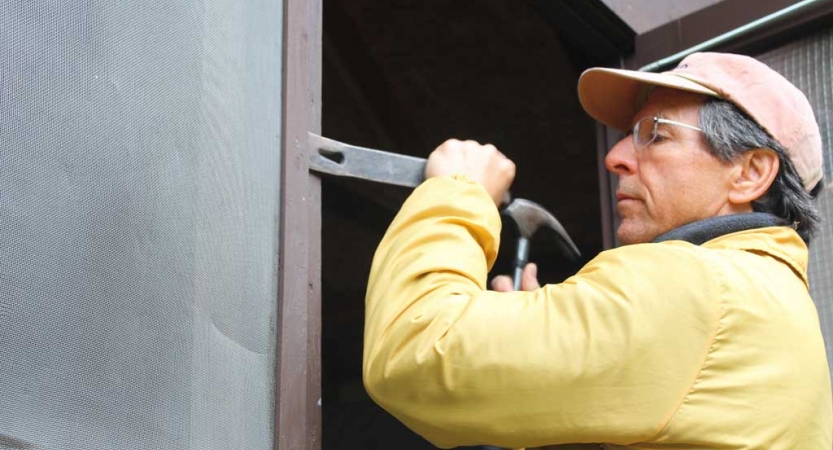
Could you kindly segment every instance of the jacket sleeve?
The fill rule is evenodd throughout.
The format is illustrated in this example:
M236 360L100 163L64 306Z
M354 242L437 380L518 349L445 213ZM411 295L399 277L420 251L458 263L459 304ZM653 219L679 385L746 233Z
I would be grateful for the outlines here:
M682 243L635 245L604 252L563 283L528 292L501 293L486 290L487 275L499 246L500 218L484 188L459 176L429 179L412 194L390 226L375 254L367 291L363 373L365 387L374 400L416 432L441 448L486 443L506 447L531 447L565 443L599 442L625 444L648 440L666 425L695 382L714 338L721 313L719 305L720 283L698 247Z

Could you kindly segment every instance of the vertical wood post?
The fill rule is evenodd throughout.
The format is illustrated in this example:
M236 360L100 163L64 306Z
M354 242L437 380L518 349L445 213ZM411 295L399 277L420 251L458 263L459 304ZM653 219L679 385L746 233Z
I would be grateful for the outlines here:
M321 187L319 178L308 172L307 155L307 135L310 131L320 133L321 121L322 0L283 0L284 23L283 44L283 83L281 191L277 350L275 414L275 450L321 449L321 358L320 341L321 331L320 290L321 252Z

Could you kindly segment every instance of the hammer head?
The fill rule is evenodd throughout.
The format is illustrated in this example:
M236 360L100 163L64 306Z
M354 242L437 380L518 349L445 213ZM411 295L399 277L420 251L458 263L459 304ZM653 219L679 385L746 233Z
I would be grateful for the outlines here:
M517 225L522 238L530 239L541 226L553 229L559 238L558 244L563 253L571 259L575 259L580 256L580 252L563 227L557 219L542 206L534 202L525 199L515 198L501 213L512 218Z

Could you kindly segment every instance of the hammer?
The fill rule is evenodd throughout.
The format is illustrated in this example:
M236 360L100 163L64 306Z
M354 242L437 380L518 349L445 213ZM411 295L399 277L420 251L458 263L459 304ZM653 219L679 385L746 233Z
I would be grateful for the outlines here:
M511 218L516 224L520 235L517 241L514 263L514 290L520 290L523 270L528 261L530 240L537 230L542 227L548 227L555 231L562 238L558 240L559 247L566 256L573 260L580 256L580 252L558 220L541 205L525 199L517 198L512 201L501 213Z
M309 132L309 146L308 161L310 170L319 173L337 176L355 178L387 184L409 187L417 187L424 179L425 159L350 145ZM517 224L520 234L516 250L514 283L516 291L520 289L521 273L528 260L530 240L536 231L543 226L553 229L558 237L559 248L573 260L581 254L566 231L553 215L540 205L525 199L514 199L507 193L503 203L509 205L502 209L503 214L511 218Z

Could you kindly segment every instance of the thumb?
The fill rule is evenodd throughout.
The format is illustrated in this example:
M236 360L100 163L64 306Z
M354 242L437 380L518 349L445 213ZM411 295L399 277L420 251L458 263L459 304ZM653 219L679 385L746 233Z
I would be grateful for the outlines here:
M524 268L521 278L521 290L526 291L530 291L535 290L541 288L537 279L537 265L534 263L528 263Z

